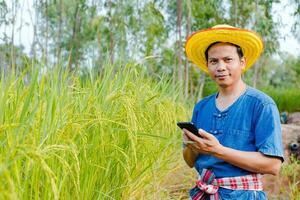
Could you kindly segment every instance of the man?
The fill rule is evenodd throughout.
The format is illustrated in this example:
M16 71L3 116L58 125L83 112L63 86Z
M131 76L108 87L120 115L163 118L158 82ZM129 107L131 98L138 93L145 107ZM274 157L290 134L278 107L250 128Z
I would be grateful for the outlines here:
M196 105L193 112L192 121L199 130L199 137L184 129L184 143L183 156L187 164L191 167L195 167L199 174L199 178L196 185L190 192L190 199L240 199L268 199L262 189L261 174L278 174L283 160L283 153L279 112L273 100L265 94L245 84L241 76L259 57L263 49L263 44L261 39L255 32L226 25L218 25L211 28L199 31L191 35L186 42L186 53L188 58L209 75L218 87L218 92L201 100Z

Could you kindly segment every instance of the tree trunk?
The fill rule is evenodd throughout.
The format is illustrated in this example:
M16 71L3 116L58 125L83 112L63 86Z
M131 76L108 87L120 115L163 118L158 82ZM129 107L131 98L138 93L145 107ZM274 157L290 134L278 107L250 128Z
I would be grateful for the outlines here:
M200 101L198 100L202 99L203 95L203 90L205 83L205 77L206 77L205 73L201 72L200 81L199 79L198 91L199 89L196 101Z
M73 64L75 65L75 69L77 69L78 65L78 48L79 48L77 35L80 29L81 20L80 17L79 13L80 9L79 6L79 2L77 2L74 14L74 21L72 33L72 37L70 47L70 54L69 58L68 69L71 71L73 71ZM74 55L73 53L74 51Z
M239 25L238 24L238 19L237 8L238 10L237 0L234 0L234 12L235 26Z
M112 65L114 62L114 37L112 32L111 29L109 33L110 37L110 61Z
M56 60L57 58L56 63L58 64L60 63L61 55L61 45L62 29L62 15L63 9L62 4L62 0L59 0L59 3L57 4L58 16L58 28L57 41L57 45Z
M112 12L112 3L113 2L109 1L109 9L108 13L109 19L109 24L111 28L110 30L109 31L109 55L111 64L115 63L114 62L114 40L113 31L111 29L113 29L113 25Z
M258 74L259 68L258 70L259 66L259 61L258 61L254 64L253 69L254 67L254 71L252 79L252 85L255 89L257 85ZM258 4L258 0L256 0L255 3L255 13L257 17L258 12L257 14ZM255 18L254 25L255 27L257 24L257 18Z
M48 66L48 42L49 30L49 26L48 11L48 0L46 0L45 3L46 20L46 30L45 41L46 39L45 44L45 48L44 57L45 65Z
M177 0L177 37L178 35L177 42L177 48L178 72L178 76L179 86L182 90L183 86L183 81L182 64L181 54L182 50L181 34L181 30L182 14L182 0Z
M189 87L189 64L188 59L185 59L184 73L185 77L184 79L185 87L184 92L185 90L185 97L189 96L188 95ZM186 31L186 35L189 36L191 32L191 6L192 8L191 4L191 0L187 0L187 18Z
M252 85L255 89L257 86L258 77L259 73L259 61L258 61L254 64L253 68L254 68L253 80L252 83L253 81Z
M33 27L33 38L30 49L30 54L33 58L35 61L36 57L36 52L35 48L37 41L36 43L37 37L37 28L36 26L38 23L37 11L35 9L35 22L33 22L33 19L32 14L33 13L29 12L30 17ZM38 4L36 0L34 4L36 5L33 7L37 7L37 3Z
M14 40L15 23L16 17L16 6L17 2L13 1L12 2L12 14L13 16L12 21L11 38L10 48L11 54L11 61L10 65L12 70L15 71L16 63L15 49Z
M96 39L97 37L98 51L98 63L100 69L102 62L102 50L101 52L102 48L101 50L102 46L101 43L101 38L100 27L96 28L98 29L96 35L97 33Z

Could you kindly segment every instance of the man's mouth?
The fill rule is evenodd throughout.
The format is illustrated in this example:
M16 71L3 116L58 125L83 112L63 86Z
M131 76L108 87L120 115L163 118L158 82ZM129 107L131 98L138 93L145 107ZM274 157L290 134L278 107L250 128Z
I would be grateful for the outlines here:
M228 76L230 75L222 74L218 74L220 75L215 75L216 78L223 78L227 76Z

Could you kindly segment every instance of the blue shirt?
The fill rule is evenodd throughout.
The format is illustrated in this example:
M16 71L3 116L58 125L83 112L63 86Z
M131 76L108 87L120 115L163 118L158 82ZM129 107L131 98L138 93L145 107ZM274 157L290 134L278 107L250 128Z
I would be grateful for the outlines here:
M260 91L248 86L245 92L230 106L225 111L220 111L216 106L216 100L217 94L206 97L196 104L193 112L192 121L196 126L214 135L223 146L243 151L253 151L260 152L266 155L277 157L283 160L283 150L281 132L280 116L277 108L273 100L267 95ZM240 176L252 173L248 171L235 166L213 156L200 154L197 158L195 163L195 167L198 172L201 172L204 168L212 170L216 176L216 178Z

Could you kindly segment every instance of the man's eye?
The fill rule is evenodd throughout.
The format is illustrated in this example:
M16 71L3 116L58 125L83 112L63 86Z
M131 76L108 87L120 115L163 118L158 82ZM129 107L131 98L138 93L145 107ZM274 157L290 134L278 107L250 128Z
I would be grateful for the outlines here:
M216 64L217 62L217 60L210 60L210 64Z
M227 58L226 57L225 62L230 62L234 59L230 58Z

